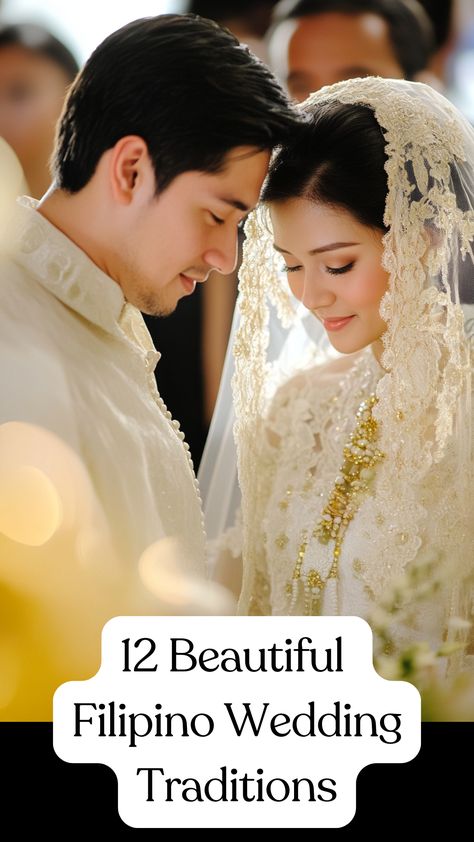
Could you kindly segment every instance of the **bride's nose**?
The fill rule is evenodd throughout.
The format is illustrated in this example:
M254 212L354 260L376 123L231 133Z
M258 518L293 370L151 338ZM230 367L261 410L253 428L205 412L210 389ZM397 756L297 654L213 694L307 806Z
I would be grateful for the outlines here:
M304 306L310 310L314 310L326 308L332 306L336 299L334 292L327 288L313 277L307 276L304 283L303 294L301 299Z

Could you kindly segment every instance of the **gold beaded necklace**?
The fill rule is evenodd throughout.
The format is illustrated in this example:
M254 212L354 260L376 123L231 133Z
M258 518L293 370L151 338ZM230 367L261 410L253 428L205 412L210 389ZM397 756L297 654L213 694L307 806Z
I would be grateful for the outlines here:
M377 447L378 424L372 413L373 408L378 401L374 393L360 403L356 416L356 425L344 449L344 460L332 491L319 521L312 532L312 537L326 545L333 539L334 543L331 566L327 576L324 580L318 571L313 568L306 573L301 572L310 538L307 531L303 532L298 554L291 581L287 584L287 592L290 597L292 606L296 603L300 582L304 585L305 614L316 614L327 581L338 578L338 566L343 540L349 524L358 510L364 494L368 492L375 473L374 467L385 456Z

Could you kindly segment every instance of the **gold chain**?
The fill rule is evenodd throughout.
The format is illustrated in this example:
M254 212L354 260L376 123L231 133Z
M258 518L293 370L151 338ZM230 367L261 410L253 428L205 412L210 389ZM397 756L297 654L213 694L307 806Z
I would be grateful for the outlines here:
M298 582L303 581L305 592L305 614L314 614L328 580L338 578L338 566L343 540L349 524L358 510L362 497L369 491L370 485L375 475L375 466L385 456L376 446L378 431L378 424L371 413L377 401L375 394L371 394L368 398L362 401L356 415L356 426L344 448L344 460L329 499L312 534L320 543L327 545L333 539L334 545L331 568L327 577L323 579L317 570L311 568L306 574L302 573L303 563L310 540L307 531L303 533L292 578L287 587L288 594L292 597L292 602L296 602Z

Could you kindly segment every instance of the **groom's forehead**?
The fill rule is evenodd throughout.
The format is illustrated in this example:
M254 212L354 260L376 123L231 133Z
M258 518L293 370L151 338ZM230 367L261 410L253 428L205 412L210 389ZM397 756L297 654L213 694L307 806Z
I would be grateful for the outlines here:
M263 180L267 174L271 153L270 149L259 149L251 147L235 147L225 155L220 172L216 174L216 183L220 183L225 191L227 185L234 189L229 189L227 193L230 203L241 210L248 210L254 202L247 200L244 195L246 191L257 188L259 194Z
M242 222L247 214L256 207L260 198L263 183L267 174L270 160L270 150L253 147L236 147L230 149L215 169L207 170L185 170L174 177L164 189L155 193L159 211L184 213L196 206L205 207L211 202L209 209L213 209L215 214L225 219L236 219L238 223ZM156 179L155 175L150 170L149 177Z
M190 196L198 191L209 195L231 208L247 214L258 202L261 188L267 172L270 158L270 151L253 149L249 152L242 152L242 147L236 147L225 156L220 167L215 172L201 171L188 171L182 174L181 181L183 191ZM179 183L179 175L174 181Z

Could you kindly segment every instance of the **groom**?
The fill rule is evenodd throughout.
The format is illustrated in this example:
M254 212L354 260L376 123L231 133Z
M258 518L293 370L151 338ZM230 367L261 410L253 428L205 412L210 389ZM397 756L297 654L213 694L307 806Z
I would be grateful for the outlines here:
M10 475L23 501L27 523L0 526L0 601L3 583L15 601L42 599L40 617L50 624L58 592L48 582L51 550L65 522L98 507L109 534L116 566L129 584L121 590L120 612L152 613L154 604L141 599L137 568L147 549L165 536L179 540L179 558L189 572L204 574L204 540L200 502L188 448L157 393L153 371L159 359L140 313L166 315L214 269L228 275L235 265L238 226L258 200L271 151L298 121L271 72L228 32L201 18L168 15L134 21L107 38L94 52L70 89L58 130L53 162L54 184L39 204L24 198L16 211L0 265L1 302L0 307L0 448L11 468L6 480L0 469L0 490L8 499ZM118 612L116 604L102 612L100 593L108 575L101 571L101 585L94 582L96 562L76 560L61 572L63 619L76 614L87 638L88 619L79 604L82 587L99 618ZM81 531L81 547L90 551L99 530L96 519ZM23 554L42 546L44 567ZM53 669L57 683L65 676Z

